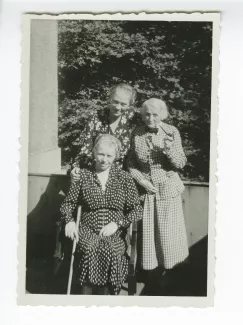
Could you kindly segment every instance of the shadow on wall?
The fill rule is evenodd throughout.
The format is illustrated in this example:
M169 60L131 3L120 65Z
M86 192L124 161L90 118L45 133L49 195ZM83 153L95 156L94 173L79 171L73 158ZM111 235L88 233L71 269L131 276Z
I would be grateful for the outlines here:
M61 228L60 217L61 219L60 208L61 204L68 190L70 183L70 178L65 175L51 175L40 177L40 175L29 176L28 193L28 208L29 212L27 218L27 235L26 258L26 288L27 292L36 293L50 293L49 288L54 276L56 266L54 263L60 262L62 253L61 248L61 243L60 234ZM37 187L40 191L35 191Z
M30 197L36 194L32 192L32 183L41 182L39 189L45 189L42 194L38 193L39 197L39 200L34 208L29 213L27 217L27 267L34 258L53 258L53 254L55 253L56 241L56 232L58 227L57 224L60 220L60 206L68 190L70 182L69 178L65 174L64 176L56 175L50 175L52 176L39 178L33 176L33 179L29 181L29 192L28 194L29 200L34 199Z

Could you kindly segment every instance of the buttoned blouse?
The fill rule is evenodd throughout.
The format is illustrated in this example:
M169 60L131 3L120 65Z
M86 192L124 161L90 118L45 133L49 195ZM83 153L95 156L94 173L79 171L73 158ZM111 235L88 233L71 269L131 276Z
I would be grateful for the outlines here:
M78 204L82 204L82 218L81 222L82 226L86 226L97 234L104 226L112 221L123 225L123 227L128 227L130 223L138 220L142 218L142 210L139 199L137 190L134 182L130 174L114 166L112 166L109 172L108 180L104 191L95 171L93 167L81 169L80 178L80 182L73 182L68 193L61 206L62 217L65 222L74 221L73 216L73 211Z

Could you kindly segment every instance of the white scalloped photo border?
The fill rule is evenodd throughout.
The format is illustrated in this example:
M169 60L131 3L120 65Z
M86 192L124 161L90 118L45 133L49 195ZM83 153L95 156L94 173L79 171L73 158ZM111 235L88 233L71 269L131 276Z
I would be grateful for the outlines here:
M18 292L17 303L21 306L84 306L88 307L93 306L106 306L113 307L117 306L166 307L178 306L181 307L197 307L199 308L213 306L214 288L215 248L216 190L217 176L216 178L217 166L217 138L218 116L218 90L219 58L220 13L201 13L197 12L185 13L149 13L141 12L139 13L120 13L66 14L27 14L23 15L22 26L22 57L21 61L22 69L21 94L21 126L20 173L19 180L20 184L19 199L19 230L18 239L19 243L18 250ZM78 296L29 294L25 293L25 265L26 243L26 221L27 211L28 159L29 113L29 73L30 51L30 24L32 19L45 20L121 20L129 20L133 21L138 20L150 21L154 20L167 21L204 21L213 22L212 76L211 117L210 169L209 205L208 240L208 270L207 297L184 297L130 296Z

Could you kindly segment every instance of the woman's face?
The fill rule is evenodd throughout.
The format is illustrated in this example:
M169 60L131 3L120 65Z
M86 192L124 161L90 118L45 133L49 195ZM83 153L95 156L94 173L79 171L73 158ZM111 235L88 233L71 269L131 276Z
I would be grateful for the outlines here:
M153 106L145 106L144 111L143 118L146 125L150 128L157 128L161 122L161 110L159 107Z
M113 94L110 99L110 113L112 117L116 117L117 118L121 116L125 110L129 108L130 104L130 94L127 92L121 89L117 89Z
M115 146L110 145L110 143L100 143L96 149L94 153L94 155L96 162L96 170L99 171L104 171L110 167L113 163L116 157L116 151L114 147Z

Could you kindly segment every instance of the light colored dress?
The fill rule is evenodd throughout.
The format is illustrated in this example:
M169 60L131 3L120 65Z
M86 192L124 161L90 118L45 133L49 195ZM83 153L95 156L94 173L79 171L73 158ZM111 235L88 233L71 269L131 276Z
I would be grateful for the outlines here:
M183 183L178 175L177 170L183 168L186 162L186 158L181 144L181 140L179 132L175 127L162 122L157 134L151 132L144 126L136 127L132 135L131 144L128 159L128 167L131 174L136 181L139 189L140 194L144 202L144 210L142 223L141 250L139 257L139 266L145 270L150 270L160 266L166 269L170 269L187 258L188 254L188 246L186 230L182 206L181 194L184 189ZM141 180L145 178L150 181L159 191L155 194L149 194L140 184ZM169 135L173 137L173 143L171 149L165 152L164 147L164 138Z

